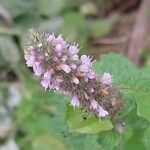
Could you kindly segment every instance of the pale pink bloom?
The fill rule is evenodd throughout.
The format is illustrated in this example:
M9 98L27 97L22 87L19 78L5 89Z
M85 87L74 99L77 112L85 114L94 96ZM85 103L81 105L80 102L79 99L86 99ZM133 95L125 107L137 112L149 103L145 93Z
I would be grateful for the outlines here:
M79 51L79 49L74 45L70 45L72 46L69 46L68 50L71 55L77 54Z
M94 88L90 88L89 91L91 93L95 92L94 91Z
M75 108L75 107L79 107L80 103L78 97L75 95L74 94L71 101L71 105Z
M101 80L102 84L105 85L110 85L112 82L112 76L108 73L105 72L102 77Z
M73 77L72 81L76 84L79 84L79 79L77 77Z
M46 78L41 81L41 85L45 88L45 90L50 87L50 79L48 78Z
M55 38L53 34L51 36L50 34L46 40L49 42L50 42Z
M85 82L89 82L87 81L89 80L86 76L84 80Z
M68 57L65 55L62 56L62 61L65 62L67 61Z
M28 58L27 60L26 58L26 63L28 67L33 67L35 63L35 57L31 55L31 56L28 57ZM27 55L26 57L27 58Z
M71 66L70 64L71 69L75 70L77 67L76 65L72 63Z
M52 68L51 70L47 70L44 74L44 78L42 82L41 81L41 85L45 88L45 90L48 88L52 89L51 88L51 83L50 85L51 79L51 77L54 72Z
M108 112L105 110L100 106L98 108L98 116L100 117L104 117L108 115Z
M67 64L62 64L61 66L63 71L67 73L70 73L71 71L71 70L70 66L66 65Z
M50 79L52 74L54 73L53 69L49 70L47 70L44 74L44 78L49 78Z
M91 58L85 55L82 55L81 58L81 62L86 65L89 66L91 66Z
M63 46L61 44L57 44L55 47L55 51L57 52L61 52L63 50Z
M98 107L99 106L97 101L93 100L91 100L91 103L90 108L93 109L97 109Z
M84 73L87 73L89 71L89 67L88 66L83 64L83 65L78 66L78 70Z
M39 55L38 53L37 60L39 61L43 61L45 58L44 52L43 55L41 52Z
M94 79L95 77L96 76L94 71L90 70L87 74L87 77L90 79Z
M63 80L57 77L53 79L51 84L51 88L57 90L57 91L60 90L60 83L64 81Z
M64 49L67 45L62 36L63 35L59 35L59 36L54 39L53 39L52 43L56 46L57 44L61 44L61 45Z
M33 70L35 74L35 75L40 76L43 72L43 68L40 62L35 62L34 67L33 65Z
M26 63L28 67L33 67L35 63L35 54L34 50L29 50L31 51L27 51L25 54L25 57Z
M72 56L71 55L71 59L74 61L77 61L79 58L80 57L76 54Z
M54 40L55 43L63 43L64 41L63 37L61 36L63 35L58 35Z

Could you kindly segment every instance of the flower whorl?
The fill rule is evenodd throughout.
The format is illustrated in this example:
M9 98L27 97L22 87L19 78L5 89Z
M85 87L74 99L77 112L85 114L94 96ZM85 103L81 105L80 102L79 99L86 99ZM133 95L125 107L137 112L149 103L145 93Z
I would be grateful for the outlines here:
M32 67L34 72L36 76L38 76L42 79L41 84L45 90L49 89L56 90L62 92L67 95L71 95L72 99L70 103L73 107L80 107L89 112L93 112L96 116L100 117L104 117L109 114L113 114L117 109L114 104L118 103L116 96L112 89L112 77L109 73L105 73L102 77L97 75L92 69L92 64L90 56L82 55L80 58L78 54L80 50L76 44L69 44L63 39L62 35L54 36L54 34L49 34L45 33L41 34L31 29L29 33L30 33L28 47L25 53L25 57L26 63L28 67Z

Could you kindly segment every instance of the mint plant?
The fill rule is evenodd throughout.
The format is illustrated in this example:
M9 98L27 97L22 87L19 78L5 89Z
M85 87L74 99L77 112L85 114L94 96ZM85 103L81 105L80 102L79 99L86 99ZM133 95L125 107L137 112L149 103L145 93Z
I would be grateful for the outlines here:
M41 33L41 34L36 31L32 29L29 32L28 46L25 52L25 57L26 63L28 67L32 67L34 72L36 76L40 76L42 80L41 85L46 89L53 90L61 92L64 94L72 97L70 103L73 107L82 108L87 112L91 112L100 118L108 115L113 116L117 111L120 107L121 103L121 99L119 91L113 87L112 82L112 77L109 73L105 73L101 76L97 75L92 69L92 64L91 60L93 59L88 56L84 55L83 54L80 58L78 54L79 49L77 44L70 44L65 41L62 35L54 36L54 34Z
M34 79L27 81L27 88L24 92L24 99L17 111L17 119L18 125L26 136L19 140L22 149L27 149L26 146L28 143L28 149L37 149L44 146L45 149L49 149L54 144L50 142L53 141L59 146L54 149L66 149L72 150L89 149L100 150L98 149L108 150L123 149L123 150L130 149L149 150L150 112L150 105L149 101L150 93L150 68L148 67L141 69L137 68L122 55L114 54L109 54L101 57L100 61L93 62L90 68L99 79L99 81L103 86L101 78L109 76L109 84L105 86L112 90L107 92L110 94L113 90L116 99L117 98L119 104L116 110L106 107L108 106L106 102L108 98L101 102L99 99L94 99L104 110L108 112L108 115L99 118L95 110L87 109L79 99L79 108L78 105L73 106L70 99L70 96L74 96L69 92L65 93L65 90L56 89L49 84L46 89L54 89L50 91L41 90L37 84L30 83ZM33 30L30 35L28 47L25 52L26 56L33 46L37 46L38 53L43 52L40 44L34 43L31 39L39 40L39 38L34 37L41 37L39 43L48 42L42 36L46 34L40 34ZM64 72L63 67L59 71L68 76L67 80L63 80L63 84L67 81L77 87L81 82L81 77L75 76L79 79L79 84L75 83L71 75L75 75L72 70L68 73ZM43 72L41 73L39 78L43 81L45 80ZM47 58L43 65L52 65L46 63ZM76 62L81 61L80 56ZM48 56L52 56L51 52ZM36 71L35 67L32 71ZM105 73L109 71L109 75ZM112 114L110 110L114 110ZM89 109L91 105L89 102ZM74 43L73 46L77 47ZM25 61L28 61L27 57ZM90 99L86 100L90 102ZM46 50L47 48L42 49ZM85 72L84 76L86 76Z

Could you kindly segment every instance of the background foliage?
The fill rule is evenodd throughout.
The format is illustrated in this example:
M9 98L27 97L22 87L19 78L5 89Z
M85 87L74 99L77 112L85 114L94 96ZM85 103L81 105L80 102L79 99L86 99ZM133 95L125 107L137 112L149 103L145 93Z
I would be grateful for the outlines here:
M110 53L99 58L99 54L95 53L98 59L94 66L95 71L99 73L109 72L113 75L114 83L122 92L123 107L119 113L113 120L109 118L100 120L91 115L87 115L79 109L73 109L69 104L70 98L60 94L43 90L39 84L39 80L32 75L32 70L26 68L23 56L23 52L25 43L26 32L28 28L33 27L41 31L55 32L57 34L62 34L71 42L77 42L82 47L81 52L91 54L91 47L90 42L98 38L102 38L110 33L118 20L117 16L101 17L100 20L98 15L100 7L105 6L105 2L101 1L100 5L91 1L69 0L2 0L0 3L0 64L0 145L0 149L5 150L14 150L18 149L25 150L89 150L117 150L115 149L131 150L135 149L140 150L148 150L150 145L150 71L149 65L146 65L139 69L126 58L123 55Z

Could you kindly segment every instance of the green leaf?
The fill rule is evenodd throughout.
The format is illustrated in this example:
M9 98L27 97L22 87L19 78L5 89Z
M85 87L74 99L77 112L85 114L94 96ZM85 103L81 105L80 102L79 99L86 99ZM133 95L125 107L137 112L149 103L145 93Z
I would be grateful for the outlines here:
M83 117L84 113L79 109L73 109L73 107L69 106L67 108L67 112L66 116L67 114L66 120L69 126L70 133L71 132L76 132L74 131L81 133L96 133L107 130L111 130L113 127L112 123L108 120L103 120L103 121L95 117L88 117L87 119L83 119Z
M0 55L4 60L5 63L10 63L8 64L12 66L13 65L14 65L19 61L20 57L18 48L14 41L13 41L11 37L7 36L0 36Z
M145 146L146 150L149 150L150 146L150 127L146 129L143 136L143 140L142 140Z
M99 134L98 139L97 138L98 144L99 142L101 146L102 144L103 149L106 150L114 150L118 149L118 146L121 140L121 135L114 130L109 131L105 132L105 131Z
M89 23L89 30L91 34L90 35L90 36L97 37L102 37L109 33L111 31L114 24L116 20L117 19L113 17L111 18L98 20L92 21L87 22Z
M125 98L126 99L130 99L134 100L137 104L137 114L142 117L150 121L150 105L149 101L150 93L150 74L147 69L146 69L145 73L143 70L138 69L129 61L124 57L121 55L114 54L110 54L108 55L104 55L101 59L101 61L96 63L94 66L98 73L108 72L112 74L113 76L114 84L118 86L122 92Z
M38 8L40 14L47 16L53 16L59 14L65 6L66 2L66 0L38 0L38 2L37 2L39 7Z
M84 16L79 13L74 11L70 11L70 12L64 14L63 19L64 17L64 22L63 26L59 29L59 32L65 36L69 41L70 42L76 42L82 45L82 47L85 43L85 41L88 35L87 28L87 26Z
M56 137L49 134L44 134L42 135L41 135L35 138L32 143L33 150L65 150L67 149L63 142L57 138Z
M122 145L122 149L129 150L134 150L132 149L141 150L145 150L145 147L143 141L142 143L142 138L143 130L141 130L140 127L137 131L136 129L133 135L134 136L130 136L132 137L125 141L126 142Z
M84 134L76 133L72 133L70 137L66 140L68 140L69 147L70 145L69 149L70 148L69 150L92 150L90 149L97 150L102 150L102 149L101 145L97 142L97 135L95 134Z
M31 12L35 6L36 3L32 0L27 2L24 0L10 0L12 1L8 0L2 0L4 1L0 1L0 5L1 5L7 9L13 17L16 17L21 15L25 13L30 11Z

